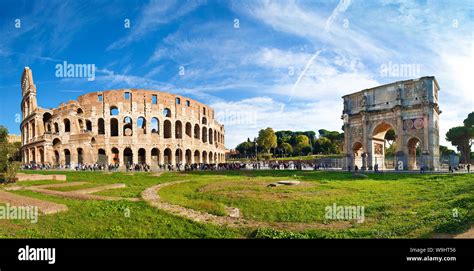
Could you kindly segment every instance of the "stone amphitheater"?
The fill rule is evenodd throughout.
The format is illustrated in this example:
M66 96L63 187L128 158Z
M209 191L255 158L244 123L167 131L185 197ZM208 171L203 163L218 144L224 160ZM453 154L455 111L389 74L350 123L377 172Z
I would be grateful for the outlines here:
M21 80L22 95L21 150L23 163L68 167L87 164L116 165L146 164L153 168L165 165L204 163L209 164L225 162L225 133L224 126L216 121L214 110L206 105L183 96L157 91L137 89L120 89L88 93L78 97L77 101L69 101L51 109L42 108L37 105L37 92L31 69L25 67Z

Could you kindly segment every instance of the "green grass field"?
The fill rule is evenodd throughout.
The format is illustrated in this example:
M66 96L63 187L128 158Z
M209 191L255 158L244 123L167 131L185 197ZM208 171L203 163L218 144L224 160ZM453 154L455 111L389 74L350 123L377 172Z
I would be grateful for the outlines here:
M165 187L158 192L162 199L171 203L221 216L226 216L226 206L238 208L243 219L276 223L301 223L302 227L298 231L276 230L269 228L245 228L231 229L209 224L195 222L165 212L150 206L145 202L82 200L65 199L24 190L12 192L64 204L70 209L66 212L39 217L38 223L32 224L24 220L0 220L0 237L7 238L428 238L440 233L460 233L470 228L474 220L474 175L384 174L368 174L369 178L363 179L353 177L351 173L337 172L290 171L212 171L214 172L165 173L159 177L146 173L126 174L122 173L60 172L67 175L67 182L82 181L92 184L56 189L62 191L69 191L107 184L124 183L127 187L98 192L97 195L139 197L142 191L151 186L161 183L185 180L190 181ZM319 228L310 226L316 224L340 223L325 218L325 208L334 204L341 206L363 206L365 210L365 222L350 221L332 228ZM295 186L266 187L268 184L279 180L299 180L302 184ZM13 185L31 185L59 183L53 180L2 185L0 189ZM58 172L36 172L46 174L57 174Z

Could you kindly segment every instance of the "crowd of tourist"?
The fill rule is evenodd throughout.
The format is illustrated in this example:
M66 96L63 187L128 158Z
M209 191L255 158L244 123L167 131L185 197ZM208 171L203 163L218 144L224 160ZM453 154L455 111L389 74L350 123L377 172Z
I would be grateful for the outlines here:
M41 170L57 169L62 170L68 170L72 169L78 171L106 171L115 172L119 171L136 172L149 172L154 170L165 171L191 171L214 170L258 170L262 169L285 170L325 170L336 169L329 163L324 163L312 161L262 161L254 162L238 162L216 163L197 163L189 164L179 163L174 165L170 164L161 164L155 167L145 163L140 163L123 165L115 164L78 164L74 166L68 165L60 165L42 164L30 163L22 165L22 169ZM465 172L470 173L470 164L461 164L455 167L449 166L448 172ZM360 170L356 164L353 168L349 166L347 170L356 172ZM379 172L379 166L377 163L373 168L374 172ZM425 167L420 166L420 173L425 173Z

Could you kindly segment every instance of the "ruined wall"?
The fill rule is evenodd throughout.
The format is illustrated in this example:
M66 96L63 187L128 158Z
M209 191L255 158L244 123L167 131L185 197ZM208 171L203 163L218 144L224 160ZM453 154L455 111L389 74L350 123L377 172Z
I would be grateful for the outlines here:
M22 84L22 92L24 96L22 104L23 120L21 124L23 163L34 162L40 164L63 165L91 164L95 163L106 164L117 163L121 165L132 163L146 163L153 167L162 164L220 163L225 161L225 133L224 126L215 121L213 109L192 99L183 96L157 91L138 89L128 89L110 90L90 93L80 96L77 101L68 101L53 109L44 109L36 106L36 87L34 92L27 90L33 85L31 70L25 69L23 78L31 78L30 84Z

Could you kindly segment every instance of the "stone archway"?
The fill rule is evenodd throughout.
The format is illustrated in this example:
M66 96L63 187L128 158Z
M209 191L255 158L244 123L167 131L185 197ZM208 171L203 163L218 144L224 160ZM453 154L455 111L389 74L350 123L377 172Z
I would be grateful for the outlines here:
M428 170L439 170L439 116L438 97L439 85L434 77L423 77L419 79L400 81L364 90L343 96L344 102L343 116L344 124L343 128L345 137L344 150L346 157L344 168L348 168L362 162L362 169L372 170L375 164L379 165L379 169L384 169L385 162L385 135L391 128L396 133L395 144L394 166L396 170L414 170L419 168L420 163ZM417 154L414 145L418 144L419 149Z

